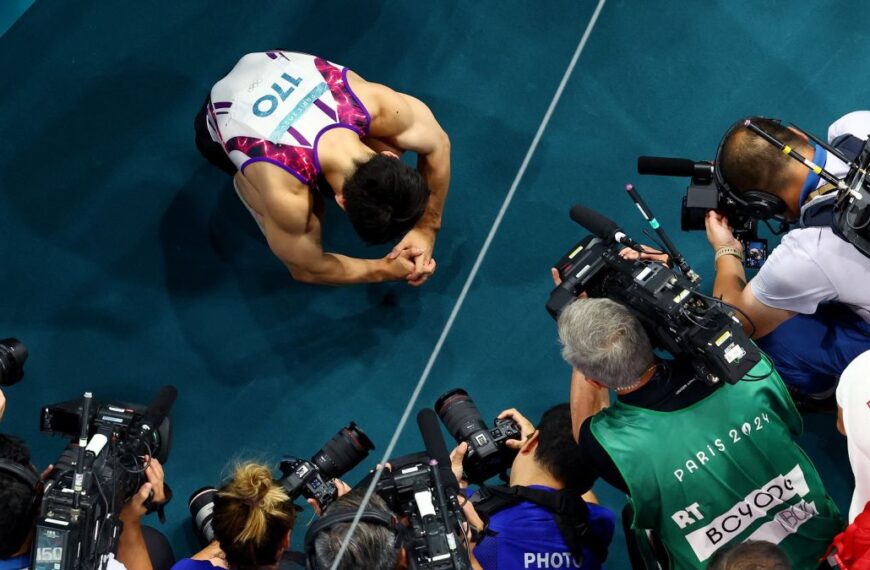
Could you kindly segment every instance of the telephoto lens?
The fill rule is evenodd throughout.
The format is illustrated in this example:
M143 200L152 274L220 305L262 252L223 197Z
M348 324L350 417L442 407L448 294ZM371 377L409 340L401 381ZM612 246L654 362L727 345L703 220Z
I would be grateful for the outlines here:
M437 399L435 406L435 410L451 435L458 442L466 441L477 432L489 430L480 412L473 401L465 390L458 388L447 392Z
M351 422L348 426L343 428L334 436L318 451L313 455L312 461L326 480L340 477L349 471L362 461L375 446L364 432L359 428L355 422Z
M203 487L192 494L189 500L189 507L195 531L204 546L213 542L215 538L213 525L214 507L214 498L218 491L215 487Z
M23 377L23 366L28 357L28 351L24 344L16 338L7 338L0 341L0 386L10 386L20 381Z
M507 440L520 439L520 428L511 418L496 419L494 428L490 429L483 420L480 412L465 390L457 388L449 391L439 397L435 404L435 410L457 443L467 442L468 449L463 460L464 477L471 483L479 484L496 475L504 477L518 451L507 446Z

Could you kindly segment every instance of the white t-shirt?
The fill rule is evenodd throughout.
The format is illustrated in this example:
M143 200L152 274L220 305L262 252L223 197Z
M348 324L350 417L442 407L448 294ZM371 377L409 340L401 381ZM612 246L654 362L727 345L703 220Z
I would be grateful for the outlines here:
M836 236L830 228L797 228L787 233L751 282L752 294L765 305L804 314L813 314L821 302L838 302L849 306L866 321L870 321L870 260L849 243ZM843 134L851 134L862 139L870 137L870 111L856 111L843 116L831 125L828 131L828 142ZM848 171L847 165L828 153L825 169L838 177L844 177ZM826 184L825 180L820 180L819 186Z
M870 427L870 350L860 355L847 366L840 378L836 393L836 399L843 412L843 422L847 436L847 443L849 458L856 484L849 513L850 524L862 511L870 498Z

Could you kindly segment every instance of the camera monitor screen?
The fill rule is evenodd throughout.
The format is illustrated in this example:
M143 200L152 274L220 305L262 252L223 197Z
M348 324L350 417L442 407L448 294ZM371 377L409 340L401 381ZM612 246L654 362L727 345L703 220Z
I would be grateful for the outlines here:
M765 262L768 256L768 244L766 239L761 239L757 238L744 242L744 264L747 269L759 269Z

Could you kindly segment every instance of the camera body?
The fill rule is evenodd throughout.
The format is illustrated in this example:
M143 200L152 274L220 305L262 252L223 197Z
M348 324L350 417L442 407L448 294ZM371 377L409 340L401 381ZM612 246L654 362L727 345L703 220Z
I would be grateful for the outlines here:
M23 366L28 357L28 351L24 344L17 339L12 337L0 340L0 387L10 386L20 381L24 376Z
M759 351L746 334L730 308L697 292L700 286L661 263L647 260L626 260L619 255L622 245L588 235L555 265L563 282L552 291L547 303L547 310L554 318L583 291L591 298L609 298L629 308L642 324L655 347L667 351L675 357L686 357L691 361L698 377L707 384L716 385L722 382L735 383L745 376L761 358Z
M324 511L337 497L337 489L332 480L345 474L361 462L375 446L354 421L343 428L308 460L290 456L283 458L279 466L283 476L281 482L291 499L295 499L301 495L309 499L316 499Z
M374 490L399 517L406 528L405 544L410 568L414 570L464 570L472 568L462 546L462 538L456 534L461 531L460 524L464 519L454 497L447 497L440 485L437 473L428 456L423 452L391 460L391 470L384 470Z
M148 455L164 463L168 459L171 437L171 423L167 413L175 397L175 389L166 386L155 401L170 399L166 411L159 411L152 406L119 403L83 404L80 400L46 406L42 410L40 431L82 441L84 435L88 443L83 451L74 440L63 452L46 480L33 543L32 569L66 570L98 568L103 557L114 549L121 531L118 515L125 502L146 482L145 469L141 456Z
M510 467L518 451L506 446L508 440L519 440L521 436L519 426L511 419L496 419L494 427L490 428L485 424L479 411L473 401L465 390L458 388L449 391L440 396L435 404L435 410L457 443L467 442L468 450L463 461L463 468L466 477L471 483L480 484L496 475L504 474Z
M716 210L727 216L736 237L742 240L757 237L757 222L726 193L722 191L716 183L713 164L708 162L695 162L693 172L690 183L682 200L681 217L681 230L686 231L705 230L705 218L708 211Z
M290 496L294 499L301 495L308 499L315 499L324 509L338 498L337 488L330 477L325 477L322 471L311 461L295 457L286 457L281 460L279 467L283 476L282 483Z

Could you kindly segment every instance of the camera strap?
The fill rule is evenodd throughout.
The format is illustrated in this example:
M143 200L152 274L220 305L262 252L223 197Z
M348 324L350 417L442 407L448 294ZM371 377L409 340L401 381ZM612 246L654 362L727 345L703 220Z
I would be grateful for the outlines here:
M582 561L584 548L590 550L601 563L607 559L608 549L598 538L592 535L589 523L589 511L581 493L568 489L549 491L521 486L481 486L471 498L477 512L482 516L489 527L489 519L493 514L522 502L527 501L544 508L551 513L567 546L577 561Z

